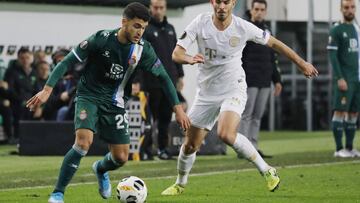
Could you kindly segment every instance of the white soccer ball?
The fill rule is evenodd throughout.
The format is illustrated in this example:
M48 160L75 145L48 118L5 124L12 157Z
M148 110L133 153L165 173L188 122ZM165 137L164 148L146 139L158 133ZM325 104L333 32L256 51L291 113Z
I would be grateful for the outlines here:
M117 197L121 203L142 203L146 202L147 192L147 188L145 182L139 178L134 176L130 176L125 178L121 180L117 186Z

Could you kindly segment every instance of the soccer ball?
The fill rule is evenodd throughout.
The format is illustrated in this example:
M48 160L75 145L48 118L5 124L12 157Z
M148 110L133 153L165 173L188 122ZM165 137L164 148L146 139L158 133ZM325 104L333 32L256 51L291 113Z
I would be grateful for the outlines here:
M146 201L147 193L147 188L145 182L139 178L134 176L130 176L121 180L117 186L117 196L118 200L122 203L143 203Z

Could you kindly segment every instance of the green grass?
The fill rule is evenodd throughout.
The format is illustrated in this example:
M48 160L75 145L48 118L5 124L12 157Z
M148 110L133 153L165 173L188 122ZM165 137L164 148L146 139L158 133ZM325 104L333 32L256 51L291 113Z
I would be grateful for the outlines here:
M235 153L230 150L226 156L198 156L191 174L199 174L196 176L192 176L184 194L177 197L164 197L159 195L161 191L174 182L176 171L176 161L130 162L122 169L112 172L113 187L116 187L116 180L120 180L123 176L135 175L144 179L148 186L149 190L148 202L180 202L292 202L360 202L360 159L340 159L332 157L334 145L333 139L330 132L315 132L311 133L297 132L282 132L268 133L262 132L261 137L260 148L268 154L273 154L274 158L266 160L271 164L278 167L282 182L279 190L274 193L267 192L263 179L249 162L237 159ZM0 146L0 203L17 202L46 202L56 180L62 157L32 157L8 155L10 151L14 151L14 146ZM115 197L109 200L102 200L98 194L95 176L91 173L91 163L101 157L87 157L82 160L80 168L66 192L66 203L118 202ZM356 140L356 147L360 148L359 140ZM205 174L208 172L220 172L217 174Z

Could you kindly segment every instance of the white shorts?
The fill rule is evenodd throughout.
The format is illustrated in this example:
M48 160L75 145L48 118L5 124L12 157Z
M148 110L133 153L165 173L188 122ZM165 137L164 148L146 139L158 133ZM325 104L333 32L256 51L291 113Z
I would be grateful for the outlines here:
M193 126L204 129L211 130L215 124L220 113L226 111L231 111L237 113L241 117L246 105L247 97L247 86L245 82L241 82L238 87L232 89L223 94L219 94L215 95L211 93L207 94L203 91L201 89L197 91L194 102L188 114L189 117ZM212 92L208 90L207 92Z

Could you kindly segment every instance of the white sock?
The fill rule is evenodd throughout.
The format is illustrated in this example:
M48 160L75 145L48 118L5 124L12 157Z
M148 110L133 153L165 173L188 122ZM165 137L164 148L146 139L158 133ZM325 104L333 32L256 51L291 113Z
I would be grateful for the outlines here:
M185 154L183 150L183 145L182 145L179 153L177 166L178 172L177 181L176 179L176 184L178 184L184 187L187 183L188 177L192 167L195 161L196 156L196 152L192 154L188 155Z
M238 132L234 143L232 147L235 151L236 152L255 164L258 169L261 173L266 172L270 167L263 159L259 154L255 148L247 138L243 135L239 133Z

